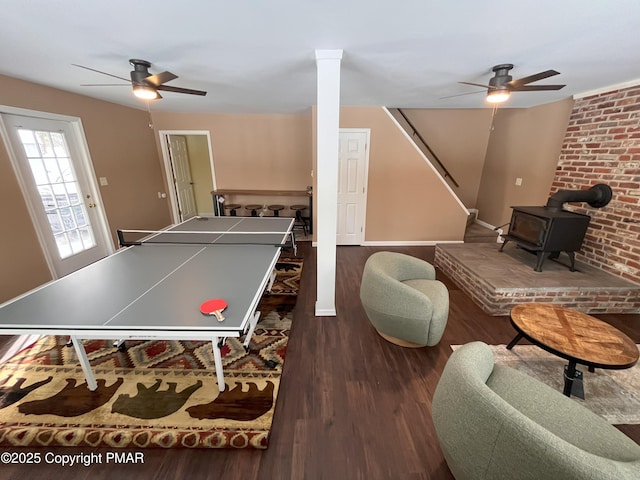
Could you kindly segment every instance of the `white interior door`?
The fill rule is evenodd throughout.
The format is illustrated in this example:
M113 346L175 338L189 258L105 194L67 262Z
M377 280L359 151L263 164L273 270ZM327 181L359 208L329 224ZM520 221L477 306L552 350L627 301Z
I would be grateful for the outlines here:
M65 275L108 255L112 249L91 166L83 149L82 133L69 121L14 115L2 115L13 154L12 159L49 264L56 278Z
M337 231L336 244L341 245L361 245L364 240L364 235L366 204L366 195L368 164L368 146L370 133L368 129L340 129L339 142L339 164L337 212Z
M174 182L181 220L186 220L197 215L197 210L194 193L192 176L189 161L189 157L186 139L184 136L174 135L169 136L169 149L174 176Z

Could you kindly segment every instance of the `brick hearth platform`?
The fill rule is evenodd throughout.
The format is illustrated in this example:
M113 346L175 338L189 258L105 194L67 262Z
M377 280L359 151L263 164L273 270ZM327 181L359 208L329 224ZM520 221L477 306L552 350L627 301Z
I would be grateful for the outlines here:
M435 265L466 293L488 314L496 316L509 314L512 307L518 304L532 302L553 303L588 313L640 313L640 285L631 282L580 262L576 262L576 271L572 272L568 269L569 259L564 253L555 261L547 259L542 266L542 272L534 272L536 256L512 244L505 246L504 251L499 253L500 243L474 244L442 244L435 247Z

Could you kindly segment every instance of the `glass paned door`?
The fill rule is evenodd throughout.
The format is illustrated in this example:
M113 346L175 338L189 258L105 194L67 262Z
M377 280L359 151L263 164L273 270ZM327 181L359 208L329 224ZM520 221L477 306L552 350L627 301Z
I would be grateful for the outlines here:
M82 155L82 131L69 121L13 115L2 115L2 120L6 128L14 156L12 160L17 168L27 203L30 207L34 224L39 234L45 254L56 277L62 276L108 255L112 249L102 210L95 199L97 192L87 153Z
M63 134L59 132L53 132L23 129L18 129L19 138L23 146L56 244L60 258L64 259L72 255L96 246L95 240L85 206L70 158L70 154Z

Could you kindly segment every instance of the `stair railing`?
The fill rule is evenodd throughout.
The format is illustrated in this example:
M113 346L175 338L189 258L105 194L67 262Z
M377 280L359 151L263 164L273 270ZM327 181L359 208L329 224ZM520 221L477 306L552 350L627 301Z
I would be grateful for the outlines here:
M397 107L397 110L409 126L413 132L413 136L417 136L417 137L427 150L431 156L433 160L437 163L444 173L443 177L448 178L455 187L459 188L459 185L447 169L443 164L438 157L429 146L421 135L417 130L409 119L401 109Z

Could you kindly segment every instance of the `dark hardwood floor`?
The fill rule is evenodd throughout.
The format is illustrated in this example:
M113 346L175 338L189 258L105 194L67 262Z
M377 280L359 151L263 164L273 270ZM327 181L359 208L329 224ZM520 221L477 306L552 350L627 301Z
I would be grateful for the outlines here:
M442 370L451 352L450 345L479 340L492 344L507 343L515 334L506 317L492 317L485 314L447 278L440 278L449 287L451 303L448 325L441 343L433 348L408 349L392 345L381 338L367 320L359 300L359 287L363 266L369 255L382 248L364 247L337 247L337 317L314 318L316 291L316 268L315 251L308 242L301 242L299 252L305 259L302 283L294 318L269 447L266 451L246 450L180 450L144 449L144 464L116 465L112 464L66 467L45 464L33 465L4 465L0 466L2 479L47 479L57 477L68 479L172 479L183 478L206 479L326 479L330 480L381 479L453 479L444 461L431 422L431 400ZM599 317L617 326L640 344L640 315L608 315ZM432 247L384 248L406 253L431 261L435 252ZM93 450L67 448L48 449L24 450L68 454L88 453ZM640 425L619 427L636 442L640 442Z

